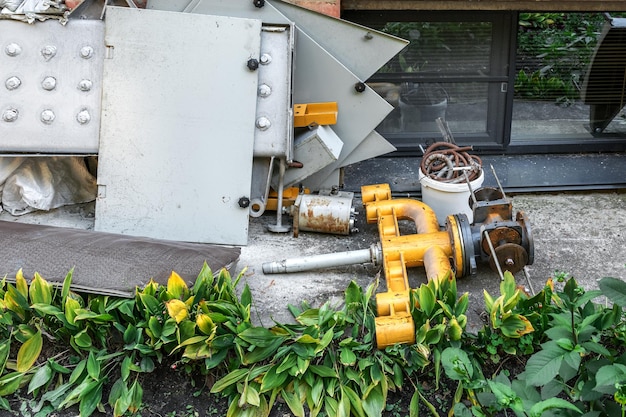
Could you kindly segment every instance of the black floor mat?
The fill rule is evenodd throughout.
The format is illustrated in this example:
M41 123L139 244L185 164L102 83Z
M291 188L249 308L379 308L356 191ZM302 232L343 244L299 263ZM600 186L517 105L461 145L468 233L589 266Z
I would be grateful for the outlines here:
M189 283L194 282L205 261L215 274L222 268L234 269L240 254L240 248L214 245L168 241L75 229L0 221L0 277L5 276L12 281L20 267L26 278L31 279L36 271L49 282L61 283L69 271L74 267L72 288L79 291L128 297L134 296L136 286L143 287L151 278L164 285L173 270Z

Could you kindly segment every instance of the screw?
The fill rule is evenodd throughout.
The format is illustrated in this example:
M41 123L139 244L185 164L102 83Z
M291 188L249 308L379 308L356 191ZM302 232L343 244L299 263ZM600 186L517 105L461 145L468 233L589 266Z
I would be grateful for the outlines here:
M89 123L91 119L91 116L87 109L83 109L77 114L76 119L81 125L83 125Z
M80 49L80 56L85 59L88 59L92 57L94 52L93 48L90 46L85 46Z
M14 57L20 54L22 49L19 45L15 43L10 43L12 44L7 45L5 49L5 53L10 56Z
M91 81L87 79L84 79L79 82L78 87L80 90L86 92L91 90L93 84Z
M51 124L54 120L56 116L55 115L53 111L49 109L47 109L41 112L41 121L46 124Z
M271 121L266 117L259 117L256 122L256 127L261 130L267 130L271 125Z
M43 79L42 84L43 89L50 91L54 90L56 87L56 80L54 77L48 76Z
M265 0L253 0L253 3L255 7L260 8L264 7L265 3Z
M6 80L5 85L8 90L14 90L18 88L21 84L21 80L17 77L13 76L15 77L10 77L10 78Z
M248 208L250 205L250 199L247 197L242 197L238 199L238 204L240 208Z
M14 122L18 117L19 113L17 109L13 108L9 108L4 111L2 117L5 122Z
M354 87L357 92L361 93L365 91L366 87L365 83L361 82L359 82L355 84Z
M260 59L260 63L264 65L268 65L272 60L272 58L270 54L265 53L261 55Z
M43 48L42 47L41 53L45 60L49 60L56 55L57 51L56 47L52 45L48 45Z
M510 258L508 258L505 260L505 264L508 266L514 266L515 264L514 260Z
M251 58L253 59L249 59L247 63L247 66L249 70L254 71L258 69L259 65L259 61L257 59Z
M261 97L266 97L270 96L272 91L270 86L269 86L266 84L262 84L261 86L260 84L258 91L258 95Z

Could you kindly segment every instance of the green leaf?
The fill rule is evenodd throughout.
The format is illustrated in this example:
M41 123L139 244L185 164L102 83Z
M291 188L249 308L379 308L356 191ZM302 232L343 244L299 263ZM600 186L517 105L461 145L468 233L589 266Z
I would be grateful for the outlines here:
M73 274L74 268L72 268L66 275L63 282L61 296L61 300L64 305L66 300L68 296L70 291Z
M11 341L10 335L9 338L0 344L0 374L1 376L4 372L5 367L10 353Z
M542 345L543 349L530 357L526 365L527 383L534 386L540 386L551 380L558 374L563 358L567 351L558 346L555 342L547 342Z
M626 307L626 283L620 279L615 278L611 277L605 277L600 280L598 284L602 294L606 296L610 300L621 307Z
M7 396L13 394L19 387L23 377L24 377L24 373L20 372L13 372L5 375L0 378L0 397Z
M309 365L309 370L310 370L317 375L323 377L337 377L337 373L334 369L324 365Z
M574 411L582 415L582 411L577 407L571 403L563 399L559 398L550 398L545 400L544 400L537 403L532 406L529 412L531 417L541 417L545 411L553 409L566 409Z
M20 348L17 355L17 372L25 372L29 370L39 357L43 346L43 340L41 331L38 330L35 334L28 339Z
M51 367L47 364L38 369L36 373L32 377L28 387L28 394L31 394L32 392L48 383L53 377L54 373Z
M273 333L269 330L263 327L251 327L238 334L238 337L242 339L252 345L260 347L267 347L273 345L276 339L279 338L282 340L285 338L283 336L279 336Z
M96 409L98 405L102 399L102 393L103 385L104 381L93 381L80 395L80 402L79 407L80 417L86 417L91 415Z
M217 393L222 391L233 384L237 383L241 380L246 376L248 372L248 368L241 368L233 371L229 373L219 380L215 382L215 383L211 389L210 393Z
M442 353L441 358L441 362L444 368L446 375L451 379L459 381L470 381L473 375L473 367L466 352L458 348L448 347Z
M411 399L409 407L409 417L419 417L419 396L417 390L416 390L412 396Z
M250 306L252 303L252 297L250 289L247 283L246 283L242 291L241 298L240 296L241 304L244 306Z
M128 410L134 413L138 411L141 406L142 402L143 394L143 389L136 379L129 389L129 393L131 401L129 405Z
M365 417L365 413L361 399L356 392L347 385L342 385L341 388L342 394L348 397L350 404L352 412L358 417ZM380 416L380 414L377 415ZM381 411L382 413L382 408Z
M274 365L266 372L262 379L260 390L261 394L262 393L273 390L280 387L284 384L287 379L289 375L285 372L277 373L278 366Z
M92 346L92 342L91 338L87 332L87 329L83 329L83 330L79 332L75 335L71 337L71 339L76 345L78 347L82 349L87 349L91 347Z
M281 389L281 395L289 407L292 413L297 417L304 417L305 416L303 405L299 399L296 395L290 392Z
M101 379L100 378L100 364L98 360L96 358L93 352L94 351L91 351L87 359L87 367L88 375L95 380Z
M161 303L153 296L149 294L139 293L139 297L141 302L151 315L157 315L161 313L163 307Z
M430 287L426 285L421 285L418 291L418 296L420 308L427 316L427 317L431 317L432 312L437 304L436 301L436 297L434 293Z
M353 366L356 362L356 354L349 348L345 347L340 349L340 361L343 365L348 366Z
M380 416L385 405L385 398L380 383L373 388L369 390L368 394L363 398L362 406L365 413L368 417L376 417Z

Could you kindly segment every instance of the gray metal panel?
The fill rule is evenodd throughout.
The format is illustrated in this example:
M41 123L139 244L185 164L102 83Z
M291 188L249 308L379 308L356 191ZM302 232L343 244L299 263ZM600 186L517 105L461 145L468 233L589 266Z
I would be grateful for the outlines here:
M296 41L296 69L294 79L294 103L306 103L336 101L338 105L338 115L337 122L333 127L334 131L344 143L339 160L319 172L327 174L314 177L323 178L336 169L343 166L342 162L354 151L386 116L394 108L368 86L364 85L364 90L360 93L355 90L355 85L361 81L353 74L338 60L322 48L304 32L297 30ZM307 186L318 190L316 182L309 182Z
M264 7L259 8L255 7L252 0L148 0L146 8L153 9L185 12L201 14L220 15L226 16L261 20L264 24L289 24L292 22L284 16L271 5L266 2Z
M261 34L261 53L259 61L258 76L259 87L257 92L256 123L254 142L254 157L267 157L276 156L291 160L293 148L293 114L292 91L292 78L294 41L293 34L294 30L293 26L274 26L264 25Z
M359 146L342 161L341 168L351 164L393 152L397 149L376 131L372 131Z
M245 66L249 58L259 58L261 22L256 20L125 8L107 8L106 41L109 53L104 65L103 115L98 178L99 194L96 206L95 230L182 241L242 245L247 244L248 208L239 208L238 199L250 193L257 83L257 74Z
M2 82L0 98L0 152L87 153L94 153L98 151L103 56L104 52L104 23L98 20L70 20L65 27L55 20L40 22L34 25L8 20L0 20L0 78Z
M295 23L297 27L314 39L317 43L332 55L336 57L361 80L366 80L404 48L409 42L403 39L380 32L370 28L315 12L283 1L275 0L268 0L275 8Z

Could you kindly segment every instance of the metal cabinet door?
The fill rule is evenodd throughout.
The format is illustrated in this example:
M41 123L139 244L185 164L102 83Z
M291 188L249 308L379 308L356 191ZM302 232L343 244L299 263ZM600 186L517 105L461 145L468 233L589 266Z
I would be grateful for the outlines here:
M104 64L102 114L98 175L99 193L96 206L95 230L180 241L240 245L247 244L248 209L240 207L239 199L250 194L258 77L246 64L250 58L259 59L261 21L217 16L112 7L107 7L105 41L107 50Z

